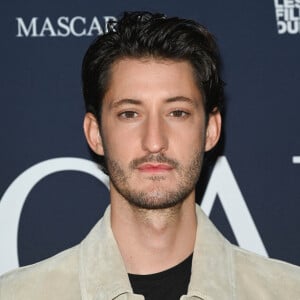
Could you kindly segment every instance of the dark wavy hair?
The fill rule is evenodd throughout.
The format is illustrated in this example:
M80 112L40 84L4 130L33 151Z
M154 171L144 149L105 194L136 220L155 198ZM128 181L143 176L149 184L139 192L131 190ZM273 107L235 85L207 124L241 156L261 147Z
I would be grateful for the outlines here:
M220 63L217 46L214 38L206 28L194 21L175 17L169 18L162 14L155 14L148 12L125 12L123 16L118 21L114 21L108 24L108 32L96 39L88 49L83 59L82 72L83 93L85 101L86 111L93 113L96 117L99 123L101 122L101 112L102 100L108 88L110 77L110 71L113 63L123 58L145 58L149 57L182 61L187 61L192 65L197 84L204 98L206 116L214 111L221 111L223 99L223 82L220 77L219 73Z
M196 82L203 97L206 116L206 120L208 120L208 114L220 111L222 114L223 102L223 88L224 84L220 76L220 60L217 46L214 37L206 28L194 21L175 17L169 18L162 14L146 12L125 12L123 16L117 21L113 21L108 24L108 32L96 39L88 49L84 57L82 67L82 79L83 89L86 111L94 114L98 121L99 125L101 124L101 116L102 100L106 93L109 87L111 67L114 63L123 58L148 58L167 59L177 61L186 61L190 63L193 69ZM203 167L214 161L223 143L219 143L217 147L205 154ZM93 157L99 164L104 172L108 174L105 157L97 155L91 151ZM207 173L202 171L202 176Z

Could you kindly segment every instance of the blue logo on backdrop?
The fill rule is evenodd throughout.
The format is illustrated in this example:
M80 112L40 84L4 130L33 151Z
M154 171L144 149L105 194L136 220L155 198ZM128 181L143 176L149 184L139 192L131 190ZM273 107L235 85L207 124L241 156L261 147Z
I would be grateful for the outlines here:
M116 20L116 17L112 16L104 16L101 18L96 17L88 18L81 16L67 17L69 16L61 16L55 19L47 17L45 18L33 17L29 19L25 19L21 17L16 17L17 25L17 37L61 37L76 36L74 37L93 36L100 35L107 31L108 22L112 20Z
M300 156L293 156L292 159L293 163L296 164L300 164Z
M277 21L278 34L295 34L300 33L300 0L274 0L276 17Z
M0 202L0 220L6 226L0 226L0 234L1 240L6 242L0 244L0 257L2 258L0 261L0 274L19 266L17 243L18 230L20 217L24 204L28 195L35 185L36 185L45 177L51 174L62 171L80 171L92 175L98 179L109 189L109 179L99 168L97 164L91 161L82 158L66 157L62 157L60 158L50 159L39 163L26 170L17 177L11 184L5 192Z

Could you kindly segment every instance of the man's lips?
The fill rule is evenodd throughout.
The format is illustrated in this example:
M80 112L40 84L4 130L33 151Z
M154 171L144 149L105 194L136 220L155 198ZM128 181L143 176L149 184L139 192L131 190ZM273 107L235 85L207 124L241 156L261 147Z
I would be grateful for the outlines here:
M173 169L173 167L168 164L157 164L145 163L147 164L143 164L138 167L138 170L144 172L160 172L169 171Z

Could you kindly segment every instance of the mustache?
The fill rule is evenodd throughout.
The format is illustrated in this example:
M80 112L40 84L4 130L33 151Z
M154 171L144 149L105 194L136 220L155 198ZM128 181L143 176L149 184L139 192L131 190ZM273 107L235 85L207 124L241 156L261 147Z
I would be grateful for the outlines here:
M135 169L139 167L139 165L143 164L144 163L164 163L169 165L174 168L177 168L179 165L179 163L175 160L167 157L162 154L151 154L140 158L132 160L130 163L129 167L132 169Z

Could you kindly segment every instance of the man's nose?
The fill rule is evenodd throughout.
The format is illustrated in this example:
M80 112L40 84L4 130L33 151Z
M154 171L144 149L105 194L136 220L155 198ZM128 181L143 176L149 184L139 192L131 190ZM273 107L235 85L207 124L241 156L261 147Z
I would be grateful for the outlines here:
M144 124L143 130L142 145L143 150L144 150L150 153L160 153L166 151L168 147L168 141L166 124L164 124L164 122L163 118L157 115L153 115L155 116L148 117Z

